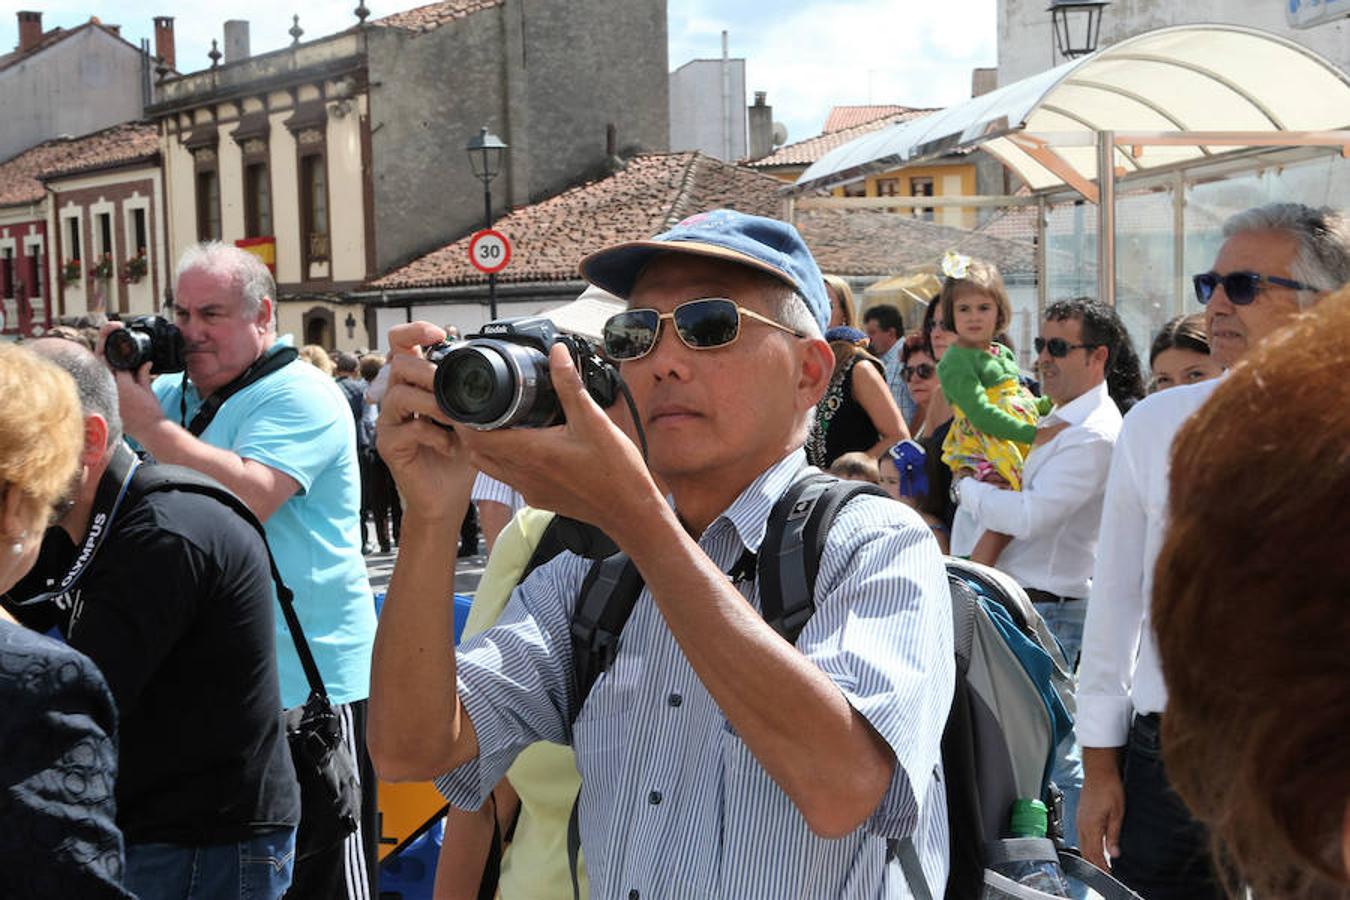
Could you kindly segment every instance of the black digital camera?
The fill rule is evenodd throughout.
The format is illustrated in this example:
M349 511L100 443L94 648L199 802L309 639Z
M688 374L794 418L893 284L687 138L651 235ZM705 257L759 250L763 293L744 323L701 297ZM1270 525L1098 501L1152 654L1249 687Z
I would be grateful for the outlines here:
M517 317L487 323L480 332L461 342L443 343L427 349L426 357L437 364L433 389L439 407L449 418L481 431L513 427L546 427L562 423L565 418L549 376L548 351L554 343L564 343L590 396L602 407L609 408L618 397L620 380L618 370L601 358L586 338L560 333L550 319L543 317Z
M186 347L182 333L176 326L161 317L146 315L125 320L123 328L110 332L105 341L104 356L112 369L136 371L146 362L151 362L151 374L177 373L184 370Z

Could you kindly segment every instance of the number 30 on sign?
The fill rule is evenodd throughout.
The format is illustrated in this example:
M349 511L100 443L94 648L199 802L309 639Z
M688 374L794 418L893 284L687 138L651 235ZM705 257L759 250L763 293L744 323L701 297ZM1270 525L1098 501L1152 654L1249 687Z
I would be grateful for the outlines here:
M511 255L511 245L506 236L497 230L485 229L477 232L472 236L468 250L470 261L475 268L487 275L502 271L508 265Z

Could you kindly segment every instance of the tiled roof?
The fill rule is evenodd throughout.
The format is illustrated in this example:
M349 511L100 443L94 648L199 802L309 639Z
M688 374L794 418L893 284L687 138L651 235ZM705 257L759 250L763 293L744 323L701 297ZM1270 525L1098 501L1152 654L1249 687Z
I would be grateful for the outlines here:
M860 136L887 126L921 117L935 111L930 109L914 109L895 107L898 112L886 115L839 130L826 132L820 135L781 147L768 156L746 163L751 167L759 169L782 166L808 166L824 156L827 152L845 144ZM883 107L867 107L871 109L878 109Z
M947 226L905 215L869 210L798 210L797 225L823 271L849 275L886 275L902 272L912 267L933 266L947 250L953 250L994 263L1004 275L1035 272L1035 249L1031 243L995 237L979 232Z
M779 180L693 152L637 155L617 174L567 190L548 200L517 209L494 223L494 228L506 234L512 243L511 263L497 278L503 282L563 281L578 280L577 262L583 255L621 241L647 238L664 230L692 213L727 205L753 214L780 216ZM392 271L370 283L372 289L387 289L481 283L484 277L468 261L468 236Z
M914 108L897 105L860 105L856 106L836 106L832 108L822 129L822 134L827 134L903 113L914 111Z
M502 5L505 0L444 0L372 20L371 25L402 29L417 32L426 32L431 31L450 21L466 17L472 13Z
M504 282L577 281L577 263L583 255L621 241L652 237L693 212L725 206L767 216L781 216L781 182L748 169L727 164L695 152L640 155L615 175L574 188L553 198L514 211L494 224L512 240L512 263L497 277ZM886 275L937 262L946 250L955 249L993 261L1006 273L1034 271L1035 255L1031 243L1002 239L881 211L800 210L796 224L824 270L849 275ZM420 288L483 283L485 277L469 264L466 237L384 275L367 286L374 289Z
M157 127L152 123L131 121L78 138L57 138L36 146L0 164L0 207L38 202L45 196L45 190L41 179L99 169L111 166L154 159L159 149Z

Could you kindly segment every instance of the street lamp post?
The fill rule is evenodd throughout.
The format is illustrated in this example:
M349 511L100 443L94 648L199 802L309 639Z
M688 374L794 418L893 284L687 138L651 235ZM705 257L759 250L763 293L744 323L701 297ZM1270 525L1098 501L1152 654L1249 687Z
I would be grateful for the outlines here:
M1051 14L1056 43L1061 55L1069 60L1092 53L1097 49L1103 9L1110 0L1052 0L1047 10Z
M499 174L505 151L510 147L485 126L469 141L465 149L468 154L474 175L482 181L484 189L484 229L491 229L492 223L491 181ZM497 320L496 291L496 272L488 274L490 319Z

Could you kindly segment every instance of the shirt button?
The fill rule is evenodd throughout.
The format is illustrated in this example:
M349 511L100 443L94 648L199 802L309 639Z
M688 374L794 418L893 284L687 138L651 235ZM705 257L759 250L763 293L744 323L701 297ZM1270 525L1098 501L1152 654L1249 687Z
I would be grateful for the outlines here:
M658 805L662 802L663 798L662 794L658 791L652 791L649 795L648 800L651 805Z
M631 889L628 894L628 900L639 900L640 896L638 889Z
M668 705L672 707L679 707L682 705L683 699L681 695L677 693L671 693L667 699Z

